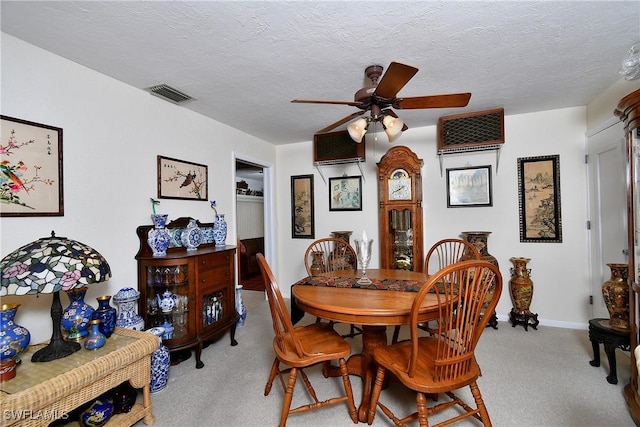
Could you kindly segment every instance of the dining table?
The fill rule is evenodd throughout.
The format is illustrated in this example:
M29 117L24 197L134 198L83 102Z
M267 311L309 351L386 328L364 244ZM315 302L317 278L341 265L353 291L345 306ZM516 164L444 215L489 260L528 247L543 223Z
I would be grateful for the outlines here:
M348 374L358 376L362 379L363 389L358 415L360 422L366 422L376 370L373 352L376 347L387 346L387 326L405 325L409 323L411 309L417 292L427 279L428 274L404 270L386 269L372 269L366 271L366 275L372 282L368 284L357 283L362 272L351 270L334 271L304 278L292 285L291 302L292 320L296 323L305 312L320 318L335 322L362 325L362 353L354 353L347 359ZM428 294L422 302L418 319L420 323L438 319L438 303L436 294ZM339 372L329 370L326 375L337 376Z

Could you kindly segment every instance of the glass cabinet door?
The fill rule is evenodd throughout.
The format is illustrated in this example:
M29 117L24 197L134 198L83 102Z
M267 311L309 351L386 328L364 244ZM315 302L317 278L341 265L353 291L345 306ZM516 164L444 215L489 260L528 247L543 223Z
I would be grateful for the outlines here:
M632 133L631 145L631 162L633 185L632 203L633 209L634 226L633 239L632 255L634 262L633 264L635 269L634 273L634 277L630 278L638 285L640 282L640 128L636 128Z
M412 211L408 209L398 210L393 209L389 213L390 216L389 221L391 238L390 241L392 242L391 249L392 252L391 257L393 268L409 270L413 270L414 264L414 253L413 249L414 239L412 215Z
M189 334L188 312L189 308L188 288L188 279L189 275L188 264L173 264L175 265L146 266L146 318L145 323L147 328L154 327L161 327L165 329L164 339L179 339Z

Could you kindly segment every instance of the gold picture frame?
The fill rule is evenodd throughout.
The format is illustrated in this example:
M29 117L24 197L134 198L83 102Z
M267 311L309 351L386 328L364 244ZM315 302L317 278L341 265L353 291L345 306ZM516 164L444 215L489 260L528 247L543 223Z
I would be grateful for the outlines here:
M63 159L62 152L63 132L61 128L1 115L0 120L0 170L0 217L64 216L63 173Z

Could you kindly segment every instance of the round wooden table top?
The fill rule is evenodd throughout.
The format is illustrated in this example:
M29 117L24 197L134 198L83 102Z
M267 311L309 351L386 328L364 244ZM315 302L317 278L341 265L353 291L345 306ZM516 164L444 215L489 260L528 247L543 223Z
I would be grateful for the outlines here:
M292 291L299 308L312 315L337 322L348 323L371 326L384 326L408 324L411 309L416 293L393 290L387 290L296 285ZM385 280L389 279L427 281L427 274L403 270L381 269L373 269L366 272L367 278ZM420 321L427 321L437 317L438 305L435 294L428 294L423 300ZM360 277L361 271L337 271L323 274L324 276L339 277Z

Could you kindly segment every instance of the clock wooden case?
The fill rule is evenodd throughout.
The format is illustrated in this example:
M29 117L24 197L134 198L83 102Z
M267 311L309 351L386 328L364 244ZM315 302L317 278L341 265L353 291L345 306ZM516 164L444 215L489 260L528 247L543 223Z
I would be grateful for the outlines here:
M380 268L387 269L402 269L422 272L423 266L423 224L422 201L422 186L421 169L424 162L406 146L397 146L388 150L378 163L378 180L380 260Z

